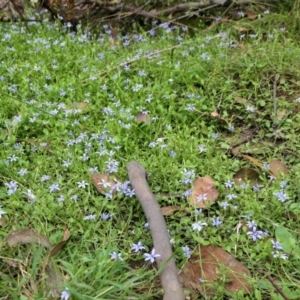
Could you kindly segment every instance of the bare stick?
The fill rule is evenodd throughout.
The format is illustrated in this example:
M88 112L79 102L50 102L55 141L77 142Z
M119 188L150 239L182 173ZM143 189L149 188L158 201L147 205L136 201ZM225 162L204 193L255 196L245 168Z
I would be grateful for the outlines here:
M184 300L185 298L178 276L178 272L173 258L169 235L164 218L155 197L151 191L147 182L145 169L137 162L132 161L127 166L130 181L135 191L135 195L142 206L148 221L153 241L155 252L161 255L155 259L159 268L164 267L160 274L161 281L164 292L164 300Z
M289 300L289 299L283 292L276 283L272 277L268 275L267 277L268 279L274 287L279 294L284 298L282 299Z
M274 129L276 127L277 119L277 105L276 92L277 86L276 81L276 77L273 82L273 106L274 114L273 125Z

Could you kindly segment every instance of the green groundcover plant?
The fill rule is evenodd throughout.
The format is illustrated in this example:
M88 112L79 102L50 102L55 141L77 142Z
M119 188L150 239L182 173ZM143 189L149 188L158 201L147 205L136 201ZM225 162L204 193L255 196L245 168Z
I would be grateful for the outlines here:
M78 33L70 32L68 24L52 23L46 20L42 23L28 22L30 33L23 24L0 24L0 150L0 218L1 223L0 292L1 299L51 299L40 271L46 250L33 244L8 247L4 239L13 230L30 228L48 237L52 244L59 242L66 227L72 232L68 244L51 260L64 279L59 294L62 299L149 299L162 298L156 271L152 266L156 256L146 219L128 180L126 165L131 160L139 161L149 173L149 184L161 206L179 206L190 213L183 216L179 212L165 218L178 268L182 268L196 245L217 245L233 255L251 271L253 295L230 295L239 299L283 299L267 277L272 276L280 289L290 299L300 299L299 279L299 186L300 174L299 165L300 54L299 41L292 29L287 15L276 16L266 10L256 22L238 21L235 28L217 19L214 28L189 36L187 27L169 23L153 23L151 31L138 31L112 39L108 24L103 26L103 33L97 36L78 26ZM211 176L220 194L217 202L208 209L196 209L190 206L188 200L195 177ZM253 167L250 162L230 153L231 145L248 129L254 129L256 135L246 145L246 150L263 164L263 168ZM240 168L250 166L258 171L260 183L252 186L249 182L237 186L232 178ZM89 174L105 173L116 180L116 185L103 181L104 191L101 195L94 187ZM284 176L268 176L269 162L275 158L283 161L290 171ZM276 106L274 111L274 79L277 83ZM16 265L8 263L8 258L15 259ZM223 289L215 299L223 299ZM248 32L241 31L241 27L248 27Z

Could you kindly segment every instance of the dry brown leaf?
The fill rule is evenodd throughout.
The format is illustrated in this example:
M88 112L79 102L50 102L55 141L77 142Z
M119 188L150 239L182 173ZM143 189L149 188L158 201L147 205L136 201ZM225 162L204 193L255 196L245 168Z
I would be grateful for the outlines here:
M272 160L269 165L271 173L273 174L273 176L277 178L280 173L285 174L288 172L288 169L281 161L277 160Z
M10 233L6 238L8 245L13 246L17 244L23 244L34 243L42 245L47 248L51 248L52 246L48 238L43 235L38 233L31 229L24 229L22 230L17 230ZM44 265L43 271L39 271L41 280L45 280L46 285L49 289L51 296L56 298L60 296L64 286L64 281L62 275L56 271L51 262L49 257ZM31 284L31 288L34 289L36 285L35 280L34 282L32 278ZM47 276L44 276L44 271ZM51 250L50 254L53 251ZM47 264L47 269L46 267Z
M233 178L233 180L237 185L241 185L249 182L250 186L252 187L255 185L263 183L261 182L263 181L259 179L259 173L252 169L248 168L242 168L238 171L237 171Z
M136 122L139 123L144 123L148 124L151 123L151 116L149 114L141 112L138 112L136 116Z
M288 219L297 221L299 218L300 217L295 214L296 213L290 212L284 212L284 217Z
M51 248L52 246L48 238L45 236L41 234L35 232L34 230L30 229L26 229L22 230L16 230L9 233L6 239L8 244L11 246L13 246L20 243L22 244L27 243L33 243L40 244L46 247L47 248Z
M73 107L74 107L79 110L82 112L80 113L84 113L89 111L90 107L88 103L84 102L77 102L79 103L74 103Z
M232 27L240 32L245 32L249 31L249 29L244 27L238 26L234 26Z
M37 139L31 138L29 139L25 139L24 141L32 145L37 148L41 148L47 150L47 152L50 148L50 143L49 141L45 142L38 141Z
M236 146L231 149L231 153L235 156L240 156L240 148L242 147L238 146Z
M246 106L250 106L250 102L246 99L238 96L236 98L235 96L235 101L238 103L242 104Z
M210 114L213 118L216 118L225 122L226 123L227 123L225 119L221 116L220 115L218 112L215 111Z
M93 182L94 185L100 194L104 195L109 191L115 187L117 183L117 181L111 178L106 174L94 173L92 173L88 175ZM112 194L115 195L117 192L115 189Z
M47 261L48 261L59 252L66 243L68 240L71 234L70 231L66 230L65 230L63 238L63 240L58 243L53 247L48 255Z
M169 216L173 214L174 212L179 211L180 211L181 207L179 206L168 206L166 207L161 207L161 211L164 216Z
M208 245L210 246L202 246L195 249L189 263L186 264L179 276L183 286L188 288L191 287L198 290L205 298L217 296L216 292L221 284L224 284L226 290L231 293L242 291L246 294L250 294L253 290L248 282L250 278L250 272L244 265L222 249L216 246ZM199 253L200 260L195 254ZM201 278L202 283L198 282Z
M284 118L286 114L286 110L283 110L279 112L277 116L278 119L283 119Z
M190 204L196 207L201 208L206 208L212 205L214 201L218 198L219 194L217 190L214 186L214 182L212 178L208 176L204 176L206 177L200 177L195 180L193 186L192 196L190 198Z
M4 227L6 225L6 221L2 216L0 219L0 227Z
M249 20L255 20L257 17L257 15L252 11L247 11L246 13Z
M262 163L261 163L256 159L248 155L242 154L241 155L241 156L249 160L256 166L262 169L264 168Z

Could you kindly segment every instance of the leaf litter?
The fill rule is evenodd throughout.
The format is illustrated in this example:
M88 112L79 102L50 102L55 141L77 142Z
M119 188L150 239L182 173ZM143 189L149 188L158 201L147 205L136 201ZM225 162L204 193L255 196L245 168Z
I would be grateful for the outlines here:
M195 248L190 259L184 266L179 275L183 286L189 289L196 289L201 293L203 297L216 297L219 286L223 286L227 292L232 293L240 291L244 292L244 294L250 294L254 291L250 284L251 278L251 273L245 266L231 255L219 247L211 245L206 246L199 246Z
M46 258L39 257L39 260L43 266L40 266L35 278L30 278L28 286L32 291L37 291L37 285L44 285L48 288L44 290L44 295L46 296L50 294L53 297L59 297L64 286L64 280L62 275L56 269L50 259L59 252L68 240L71 234L68 230L65 230L62 241L56 244L53 248L47 236L38 233L32 229L22 229L13 231L7 235L6 240L7 246L13 247L24 244L36 244L50 250ZM30 265L31 260L27 258L30 257L30 249L26 248L20 248L21 253L18 255L22 257L26 255L26 259L21 260L13 258L6 258L5 261L9 267L7 270L13 266L15 271L18 266L19 272L18 276L24 277L23 275L27 268L32 271L33 265ZM35 255L33 251L32 255Z

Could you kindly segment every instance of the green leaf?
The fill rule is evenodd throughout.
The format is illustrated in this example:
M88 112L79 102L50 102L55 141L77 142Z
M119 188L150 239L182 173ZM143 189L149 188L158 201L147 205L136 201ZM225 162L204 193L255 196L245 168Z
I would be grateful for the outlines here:
M277 240L282 244L282 247L285 252L290 253L294 250L296 244L296 240L287 228L283 227L277 227L275 231L275 235Z

